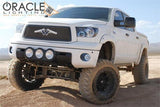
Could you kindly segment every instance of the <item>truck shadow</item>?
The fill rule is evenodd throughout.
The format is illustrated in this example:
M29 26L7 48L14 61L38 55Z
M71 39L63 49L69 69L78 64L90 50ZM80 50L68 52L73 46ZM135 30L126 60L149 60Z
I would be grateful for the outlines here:
M115 100L111 103L106 105L101 105L102 107L104 106L111 107L109 106L119 107L119 103L122 107L127 105L127 107L134 106L131 104L134 104L136 106L142 106L146 103L148 106L146 107L155 107L159 106L159 104L160 94L156 94L159 93L160 93L160 78L153 78L155 79L150 79L149 82L143 85L135 85L134 83L124 84L126 85L121 85L118 93ZM67 87L59 86L50 86L48 87L43 87L40 89L43 93L51 96L67 103L77 107L84 107L93 106L91 107L98 106L87 102L84 100L79 92L79 90L72 89ZM54 93L53 91L54 89Z

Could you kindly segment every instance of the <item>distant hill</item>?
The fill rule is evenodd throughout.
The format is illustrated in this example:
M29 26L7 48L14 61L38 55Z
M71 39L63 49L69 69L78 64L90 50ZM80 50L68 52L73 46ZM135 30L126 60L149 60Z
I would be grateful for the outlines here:
M151 56L160 55L160 42L158 43L154 43L150 44L149 49L149 55Z
M8 54L8 48L1 48L0 51L0 60L10 60L10 58Z
M153 56L160 55L160 42L158 43L154 43L150 44L149 49L149 56ZM8 54L8 48L0 48L0 60L10 60L11 59Z

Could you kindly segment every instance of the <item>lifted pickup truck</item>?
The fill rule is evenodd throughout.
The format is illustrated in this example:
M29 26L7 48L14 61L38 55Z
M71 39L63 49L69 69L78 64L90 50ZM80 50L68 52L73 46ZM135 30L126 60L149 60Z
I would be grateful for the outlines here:
M10 64L9 69L8 76L11 83L15 88L25 91L35 89L40 87L46 78L56 78L74 81L79 82L79 89L82 96L88 101L97 104L102 104L111 102L115 96L119 88L119 84L120 80L119 70L132 71L134 78L136 84L142 84L147 82L148 78L148 61L147 52L149 43L146 36L140 33L136 32L135 28L136 24L135 18L129 16L125 13L118 9L114 8L92 7L69 7L58 10L59 13L51 16L42 18L43 19L32 20L22 23L17 26L16 33L10 44L9 51L10 55L13 59Z

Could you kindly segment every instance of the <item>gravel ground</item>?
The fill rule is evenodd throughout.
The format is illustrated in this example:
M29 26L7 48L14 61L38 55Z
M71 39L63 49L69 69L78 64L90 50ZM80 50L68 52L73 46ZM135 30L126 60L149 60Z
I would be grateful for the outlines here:
M72 106L81 107L91 107L89 106L95 107L99 105L97 105L91 104L85 101L81 96L79 92L78 85L77 83L73 82L55 79L47 79L40 89L24 92L19 91L12 87L7 79L3 79L1 80L0 81L0 107L16 107L20 106L29 107L35 107L39 106L44 107L74 107ZM149 83L148 83L144 85L135 85L133 81L133 77L131 73L122 71L120 74L121 74L121 78L120 89L116 98L114 102L110 103L111 104L102 105L100 106L111 107L160 107L160 57L150 57L149 60L150 70L149 79ZM0 64L0 75L4 75L3 76L7 75L7 73L8 61L1 61Z

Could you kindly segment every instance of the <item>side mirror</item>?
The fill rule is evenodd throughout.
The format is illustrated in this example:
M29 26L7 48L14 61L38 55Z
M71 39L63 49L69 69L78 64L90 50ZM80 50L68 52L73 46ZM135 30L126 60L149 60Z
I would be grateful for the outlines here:
M126 17L124 24L125 27L130 28L135 28L136 24L136 22L135 18L131 17Z
M114 26L117 27L124 27L131 28L135 28L136 24L136 22L135 18L131 17L126 17L125 21L121 20L114 20Z

